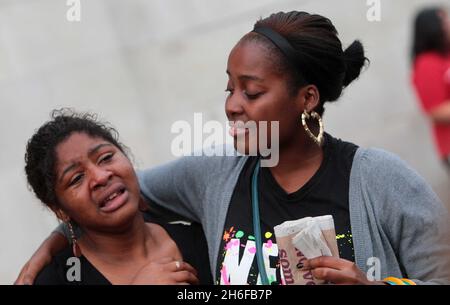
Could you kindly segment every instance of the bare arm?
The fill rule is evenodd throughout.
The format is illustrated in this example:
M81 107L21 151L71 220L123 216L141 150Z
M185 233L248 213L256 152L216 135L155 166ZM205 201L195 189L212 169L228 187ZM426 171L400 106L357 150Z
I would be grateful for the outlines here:
M450 124L450 100L448 100L432 110L430 114L431 119L436 123L443 124Z
M64 235L57 232L52 232L48 238L44 240L44 241L28 261L22 268L19 275L14 284L19 285L32 285L36 277L43 268L48 264L49 264L53 256L69 244Z

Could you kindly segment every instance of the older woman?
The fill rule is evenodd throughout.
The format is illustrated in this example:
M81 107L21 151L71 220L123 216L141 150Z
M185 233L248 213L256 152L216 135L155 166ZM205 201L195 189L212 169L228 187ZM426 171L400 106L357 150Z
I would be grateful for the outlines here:
M139 207L141 201L140 190L134 169L123 148L116 138L114 130L96 121L93 116L61 113L55 112L53 119L42 126L28 142L26 153L26 173L28 181L37 197L56 214L58 218L66 224L70 231L72 246L67 246L52 259L51 263L40 272L36 279L35 284L155 284L198 283L196 270L183 260L182 253L165 229L154 223L146 223ZM74 224L83 231L78 239L74 231Z

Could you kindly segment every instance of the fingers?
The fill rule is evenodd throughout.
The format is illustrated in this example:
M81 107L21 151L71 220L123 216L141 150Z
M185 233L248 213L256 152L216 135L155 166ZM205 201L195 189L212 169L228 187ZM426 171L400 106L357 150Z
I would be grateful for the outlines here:
M314 269L311 271L314 278L322 280L336 284L356 284L357 282L354 278L347 274L346 272L330 268L323 267L319 267L319 268Z
M26 285L33 285L35 278L35 276L34 275L26 274L24 277L23 283L21 284Z
M175 261L167 264L169 272L173 272L173 279L178 283L200 284L199 283L199 281L197 277L198 274L196 270L189 264L185 262L179 261Z
M190 272L196 276L197 276L197 271L189 264L185 262L176 261L166 264L168 265L168 269L167 270L171 272L186 271Z
M352 262L344 259L333 257L326 256L323 256L308 260L307 260L303 262L304 266L304 269L312 269L324 267L333 269L342 270L340 269L352 268L355 264Z
M199 281L197 277L192 273L188 271L178 271L173 274L173 278L176 282L181 283L198 284L199 284Z
M21 269L21 270L17 278L14 282L14 285L23 285L24 274L25 274L28 264L27 262Z
M133 280L133 284L178 284L182 283L187 284L198 284L197 271L189 264L185 262L175 260L171 257L166 257L161 259L153 261L149 263L139 270Z
M22 285L26 284L24 282L24 276L26 272L26 265L21 269L20 273L14 283L14 285Z
M31 273L30 275L30 264L28 261L22 268L19 275L16 280L15 279L14 285L32 285L34 281L35 275L34 277Z
M30 267L24 278L24 284L27 285L33 285L34 282L36 278L39 273L43 268L36 268Z
M313 259L304 262L304 269L311 269L312 274L315 278L323 280L337 284L370 284L365 274L361 271L355 263L347 260L333 257L327 257L323 256Z
M184 262L184 264L183 262L185 269L186 267L186 270L192 273L196 276L198 276L198 273L196 269L189 264Z

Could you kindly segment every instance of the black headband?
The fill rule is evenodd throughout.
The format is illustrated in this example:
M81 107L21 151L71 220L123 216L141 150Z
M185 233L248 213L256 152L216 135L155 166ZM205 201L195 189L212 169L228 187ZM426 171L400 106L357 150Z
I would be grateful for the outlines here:
M275 31L268 27L260 26L254 26L253 32L257 33L264 36L270 40L285 56L291 64L295 65L301 77L303 82L307 83L302 74L300 73L301 67L299 52L293 48L287 39Z

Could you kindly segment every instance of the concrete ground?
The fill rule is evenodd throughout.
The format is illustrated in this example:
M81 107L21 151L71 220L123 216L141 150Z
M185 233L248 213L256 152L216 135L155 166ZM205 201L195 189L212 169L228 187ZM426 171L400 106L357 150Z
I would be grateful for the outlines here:
M77 109L94 111L117 127L123 140L133 151L137 168L149 167L174 158L169 147L174 136L169 130L175 120L192 121L194 112L202 112L205 120L226 121L224 106L226 79L225 69L228 53L240 37L251 29L257 19L278 11L301 10L323 14L331 19L339 31L344 45L349 45L356 37L364 43L371 65L358 80L347 89L338 103L327 107L325 129L333 135L363 146L381 147L400 155L428 181L446 205L450 204L450 182L435 153L428 122L423 116L410 86L410 71L409 52L412 18L418 8L430 4L430 0L381 0L381 22L369 22L366 17L368 8L366 1L356 0L295 0L151 0L81 0L81 22L68 22L66 0L0 0L0 186L0 284L12 284L22 265L56 224L55 217L38 202L27 188L23 168L26 142L36 128L48 119L51 109L65 106Z

